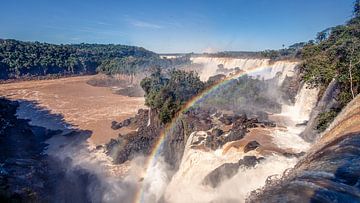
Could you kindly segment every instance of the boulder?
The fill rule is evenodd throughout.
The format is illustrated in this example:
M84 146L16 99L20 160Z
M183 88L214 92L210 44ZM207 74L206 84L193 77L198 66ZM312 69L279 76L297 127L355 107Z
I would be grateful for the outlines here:
M282 154L282 155L288 158L295 158L293 157L298 158L305 155L305 152L293 153L285 152L283 153Z
M246 156L242 159L240 159L238 163L239 167L248 168L254 167L257 164L261 161L265 159L264 157L260 157L258 158L255 156Z
M224 132L223 130L216 128L212 130L211 134L216 137L217 137L221 136Z
M250 141L244 148L244 153L246 153L255 149L259 147L260 146L262 146L256 141Z
M235 175L238 171L239 167L238 163L225 163L214 170L207 175L204 179L202 183L205 185L207 185L213 188L217 187L223 180L228 179L229 179Z
M218 119L224 124L226 125L230 125L234 122L233 121L232 117L226 114L223 115L223 116Z
M276 127L276 124L275 123L270 121L265 121L267 122L263 122L263 125L267 127Z
M202 182L203 185L206 185L215 188L219 185L220 185L222 181L229 179L236 175L240 167L245 169L248 168L253 167L257 164L262 160L265 159L262 157L258 158L254 156L246 156L242 159L241 159L236 163L226 163L218 167L211 172L206 176Z
M112 129L115 130L120 129L122 127L122 123L119 123L115 121L112 121L111 126Z
M241 130L231 131L225 138L224 140L226 144L226 142L236 141L244 138L246 134L246 129L239 129Z

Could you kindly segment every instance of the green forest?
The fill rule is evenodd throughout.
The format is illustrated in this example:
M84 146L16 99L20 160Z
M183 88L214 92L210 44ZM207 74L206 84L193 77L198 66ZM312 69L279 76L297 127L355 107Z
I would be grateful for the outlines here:
M29 78L38 76L57 75L93 74L98 72L102 72L106 74L114 74L118 73L125 74L135 74L139 71L150 66L157 66L166 68L189 62L186 57L175 59L161 59L158 54L152 52L140 47L122 45L104 44L83 44L59 45L36 42L24 42L16 40L4 40L0 39L0 80L24 78Z
M300 69L303 81L315 87L319 87L322 94L330 83L334 80L339 86L340 93L337 96L338 106L320 114L319 117L318 130L323 131L342 109L345 106L360 92L360 0L356 0L354 5L353 16L346 24L333 27L324 30L318 33L315 40L308 42L300 51L302 62L300 66Z

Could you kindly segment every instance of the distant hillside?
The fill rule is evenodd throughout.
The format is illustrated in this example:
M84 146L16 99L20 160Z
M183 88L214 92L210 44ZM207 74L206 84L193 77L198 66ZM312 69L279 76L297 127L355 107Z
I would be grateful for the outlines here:
M6 40L0 39L0 80L30 78L41 76L55 76L68 75L91 74L98 72L103 72L107 74L113 74L117 73L128 74L134 74L138 71L151 66L169 67L186 62L187 60L183 58L177 59L161 59L158 54L152 52L140 47L122 45L104 44L87 44L59 45L36 42L24 42L10 39Z
M192 55L197 56L215 57L238 58L264 58L261 53L262 52L256 52L238 51L224 51L222 52L210 53L194 54Z
M237 58L266 58L270 59L274 61L281 60L293 60L300 59L300 50L307 44L304 42L300 42L289 46L289 47L277 50L254 51L253 52L249 51L226 51L213 53L193 54L191 55L196 56L216 57Z

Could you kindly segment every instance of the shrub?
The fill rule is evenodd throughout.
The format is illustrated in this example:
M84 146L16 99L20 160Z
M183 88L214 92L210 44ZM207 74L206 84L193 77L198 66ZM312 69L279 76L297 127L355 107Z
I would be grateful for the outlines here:
M318 122L316 128L319 132L322 132L327 129L327 128L337 115L338 113L339 112L335 110L331 110L329 111L320 113L317 118L318 120Z

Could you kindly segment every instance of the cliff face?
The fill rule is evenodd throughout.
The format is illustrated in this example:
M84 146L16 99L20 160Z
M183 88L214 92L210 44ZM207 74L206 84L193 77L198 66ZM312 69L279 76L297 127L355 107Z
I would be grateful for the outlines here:
M161 123L158 117L158 112L155 110L145 110L141 109L136 116L125 120L119 123L114 121L112 125L112 129L124 129L128 133L120 134L118 138L111 141L106 146L108 154L114 158L115 163L122 163L133 158L133 155L148 155L154 147L157 142L160 138L161 134L165 129L165 125ZM185 144L191 132L198 130L208 130L213 126L207 121L210 115L210 111L201 111L199 112L189 112L180 116L175 122L169 132L167 132L166 138L164 144L164 149L162 152L166 162L176 170L180 162L185 146Z
M295 202L308 202L312 201L321 202L356 202L360 201L360 129L360 96L357 96L353 101L349 103L345 109L339 114L335 120L323 134L319 135L319 139L312 147L306 155L292 170L287 172L282 179L274 182L269 182L263 191L256 195L254 194L249 201L254 202L286 202L290 201Z
M5 99L0 99L0 156L0 201L36 201L43 201L48 200L51 186L50 175L50 171L47 156L42 153L47 145L43 142L50 137L60 132L57 131L51 131L41 127L31 126L29 125L27 120L19 119L15 116L16 110L18 106L18 102L12 102Z
M336 99L336 98L340 91L339 86L335 79L328 85L328 86L316 106L312 111L311 115L305 130L303 131L301 135L306 141L311 142L315 141L318 137L319 133L316 129L316 127L319 121L318 117L322 112L326 112L334 108L338 108L339 104L339 103Z
M118 139L112 139L106 146L107 154L113 157L115 163L123 163L134 158L134 155L139 155L143 154L146 155L150 153L152 148L156 143L160 135L160 133L163 127L158 118L156 110L148 110L140 109L135 117L132 117L121 122L114 121L112 124L112 129L120 129L125 131L127 133L120 133Z

